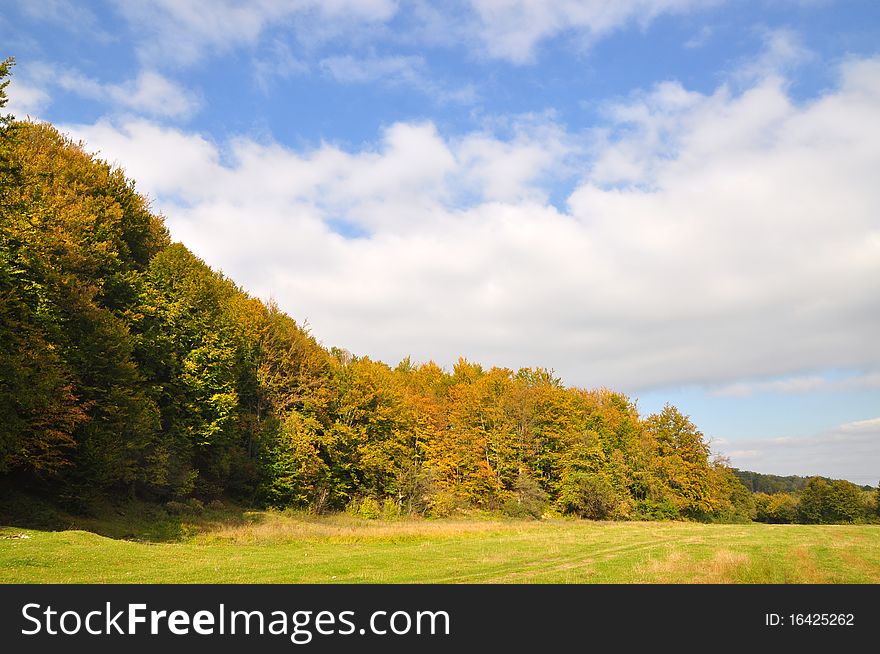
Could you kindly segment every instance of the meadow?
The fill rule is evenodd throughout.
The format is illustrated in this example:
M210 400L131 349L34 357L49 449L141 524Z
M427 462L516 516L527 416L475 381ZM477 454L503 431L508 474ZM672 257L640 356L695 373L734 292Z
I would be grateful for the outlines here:
M523 521L490 519L404 520L367 520L347 515L316 517L303 514L260 511L218 516L133 523L129 520L82 522L58 531L0 526L0 583L662 583L880 583L880 525L814 525L708 524L680 522L597 522L570 519Z

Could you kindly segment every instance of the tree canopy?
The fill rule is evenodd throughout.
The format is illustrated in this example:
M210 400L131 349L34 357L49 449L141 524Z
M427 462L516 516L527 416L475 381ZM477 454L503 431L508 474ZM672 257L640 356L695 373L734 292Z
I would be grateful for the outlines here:
M93 157L50 125L4 119L0 123L0 483L22 485L76 506L94 496L135 496L159 501L227 496L248 502L322 510L352 507L368 515L381 510L439 515L470 509L500 510L512 515L537 517L549 511L589 518L747 520L757 515L751 495L724 462L712 461L703 433L674 406L644 418L629 397L611 390L567 387L549 370L490 368L462 359L448 372L432 362L416 364L407 359L395 367L324 345L275 305L256 299L170 238L164 223L121 170ZM797 515L816 522L855 518L854 497L845 487L807 484ZM0 64L0 107L5 106L5 80L13 61Z

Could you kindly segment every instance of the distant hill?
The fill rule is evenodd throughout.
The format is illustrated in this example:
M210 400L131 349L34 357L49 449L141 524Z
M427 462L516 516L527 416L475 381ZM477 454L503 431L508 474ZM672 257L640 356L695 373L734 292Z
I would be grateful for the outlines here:
M804 477L795 475L783 476L760 473L733 468L734 475L753 493L765 493L770 494L799 492L804 488L811 477ZM872 486L864 485L859 487L865 490L873 490Z

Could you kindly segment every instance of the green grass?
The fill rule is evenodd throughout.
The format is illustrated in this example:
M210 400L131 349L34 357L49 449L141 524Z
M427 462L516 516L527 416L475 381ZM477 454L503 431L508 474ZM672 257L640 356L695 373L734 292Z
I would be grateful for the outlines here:
M80 529L53 531L0 527L0 582L43 583L365 583L880 583L880 525L711 525L692 523L620 523L565 520L526 522L491 520L405 520L397 522L366 521L343 515L320 518L272 512L228 513L222 518L209 514L193 521L179 520L151 532L146 523L125 527L123 521L91 525L93 532ZM127 534L131 538L149 537L148 541L118 538Z

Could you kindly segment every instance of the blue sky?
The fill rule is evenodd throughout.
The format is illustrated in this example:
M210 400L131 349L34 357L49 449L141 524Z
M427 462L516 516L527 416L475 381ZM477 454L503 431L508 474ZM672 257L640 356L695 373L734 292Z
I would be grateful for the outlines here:
M33 0L6 4L0 15L0 41L18 60L9 108L18 116L51 121L127 172L165 216L174 236L260 297L272 297L324 342L394 363L405 355L449 365L460 355L491 365L552 367L570 384L619 388L637 399L642 412L656 411L668 400L690 415L719 451L740 467L784 474L824 474L876 485L880 467L880 166L880 3L866 1L478 0L439 3L368 0L91 2Z

